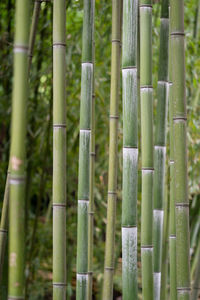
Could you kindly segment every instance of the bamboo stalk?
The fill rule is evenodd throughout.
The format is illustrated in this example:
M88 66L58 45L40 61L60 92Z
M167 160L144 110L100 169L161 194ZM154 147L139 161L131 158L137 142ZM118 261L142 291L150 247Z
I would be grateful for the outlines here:
M123 28L122 71L123 93L123 176L123 191L122 214L122 282L123 288L122 292L124 300L133 299L137 299L137 194L138 160L138 122L137 118L138 110L138 102L137 95L138 91L137 82L137 55L138 11L138 0L123 0Z
M113 284L114 262L115 234L116 203L117 195L117 163L118 153L117 149L118 141L118 103L119 99L120 77L120 51L121 29L121 12L122 4L121 0L112 0L112 46L111 69L111 80L110 103L110 118L109 141L109 159L108 182L107 219L106 234L105 257L104 277L103 288L103 300L109 300L113 298Z
M173 86L172 81L172 59L171 39L169 35L169 76L168 81L169 81L168 85L169 103L169 113L170 135L170 213L169 236L169 242L170 264L170 299L172 300L176 300L177 298L176 283L176 233L175 212L175 199L174 194L175 192L174 187L175 189L174 172L174 149L173 126L173 107L172 90ZM170 23L169 32L171 35L171 28L172 24L171 12L170 15ZM171 6L171 1L170 4Z
M163 227L164 211L164 197L165 175L166 144L166 134L167 112L167 104L168 100L167 98L168 76L168 39L169 27L168 4L168 0L162 0L161 10L161 14L160 37L160 51L159 62L158 79L157 96L158 100L157 104L156 125L155 135L154 158L154 199L153 222L153 235L154 257L154 300L160 300L161 280L161 272L162 250Z
M188 191L187 168L187 140L186 136L187 128L186 119L187 121L185 86L185 61L184 38L184 0L173 0L171 3L171 8L170 12L171 16L171 40L172 62L173 69L172 76L172 92L173 114L173 126L174 148L174 172L175 184L174 188L175 196L175 208L176 230L176 265L177 287L177 300L190 300L190 275L189 238L189 208Z
M90 194L90 150L92 145L91 140L92 112L93 74L93 46L94 2L93 0L84 0L84 11L83 28L82 51L81 97L80 118L80 129L79 152L79 168L78 191L78 217L77 252L77 280L76 299L87 299L89 290L88 289L88 228L89 230L88 223L89 202ZM93 204L90 201L90 209L93 208L91 204Z
M8 232L8 212L9 192L9 171L8 169L7 175L5 188L4 195L2 212L0 230L0 282L1 284L3 268L5 252L6 243ZM39 9L41 1L36 0L38 1L35 1L34 10L32 19L32 23L30 32L31 32L29 39L29 44L28 65L28 75L30 72L31 60L32 60L34 44L35 42L36 31L39 15L40 9Z
M152 238L153 214L153 161L153 99L152 95L153 91L152 84L152 4L151 0L148 1L142 0L140 2L140 86L141 108L141 133L142 139L141 143L142 157L142 203L141 214L142 212L141 221L141 251L142 273L142 287L143 299L153 300L153 250Z
M66 51L65 38L66 34L65 30L66 24L66 5L65 0L54 0L53 9L53 299L56 300L66 299L66 105L65 88L66 84L65 75L65 59Z
M30 69L32 61L33 53L34 46L35 42L37 27L39 19L39 17L41 6L42 0L35 0L34 5L32 21L31 27L30 31L29 42L28 61L28 71L30 74Z
M198 247L197 249L198 253L197 251L198 258L195 272L194 281L192 289L192 294L191 299L193 300L197 300L198 298L199 293L200 295L200 247Z
M6 180L3 203L1 219L0 228L0 282L2 281L3 269L4 261L6 246L8 231L8 210L9 192L9 172L8 172Z
M92 99L91 116L91 133L90 154L90 178L89 197L88 218L88 295L87 293L88 300L92 300L93 280L93 246L94 224L94 196L95 174L95 81L94 74L95 52L94 30L95 3L95 0L91 0L93 8L92 19L92 23L91 25L93 33L92 36L92 50L93 52L92 56L93 68L93 83L92 81L93 87Z
M25 239L24 230L25 232L24 219L25 180L26 150L25 152L26 128L26 107L28 95L28 48L29 26L29 0L17 0L16 4L15 23L14 54L14 70L13 93L12 103L11 134L10 167L10 182L9 217L9 282L8 299L24 299L24 284L25 278L24 273L25 261L24 257L25 243Z

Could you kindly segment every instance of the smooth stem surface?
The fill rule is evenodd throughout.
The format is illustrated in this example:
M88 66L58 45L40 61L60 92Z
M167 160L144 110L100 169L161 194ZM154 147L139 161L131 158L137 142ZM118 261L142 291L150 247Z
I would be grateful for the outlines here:
M168 86L169 108L169 115L170 137L170 212L169 235L169 247L170 269L170 299L172 300L176 300L177 298L176 281L176 234L175 213L175 189L174 191L175 186L174 175L174 155L173 122L173 109L172 86L173 88L172 79L172 63L171 34L171 25L172 21L171 14L170 15L169 38L169 65Z
M92 31L92 54L93 72L93 76L92 83L93 87L92 96L91 119L91 132L90 155L90 180L89 196L88 223L88 292L87 296L88 300L92 300L93 276L93 246L94 224L94 197L95 175L95 81L94 72L95 50L94 31L94 27L95 5L95 1L91 0L91 9L93 9L92 13L91 14L91 28L87 28Z
M35 42L37 27L38 24L42 0L41 1L37 0L35 0L34 5L32 20L31 28L30 30L29 43L28 60L28 72L30 72L31 64L32 63L33 51Z
M0 228L0 284L2 281L3 269L5 254L6 246L8 231L8 211L9 193L9 171L7 175L7 176L5 189L3 203L1 219Z
M120 54L121 26L120 22L121 18L120 13L121 15L122 4L121 0L112 0L112 46L111 69L111 81L110 104L110 117L109 140L109 159L108 182L108 191L107 214L106 239L105 252L105 266L104 271L103 294L102 300L109 300L113 298L113 284L114 262L115 236L115 227L116 209L117 187L117 163L118 155L117 151L118 139L118 103L119 99L120 77Z
M29 0L17 0L16 4L15 21L14 55L14 75L13 84L12 105L11 128L11 139L10 162L10 183L9 216L9 283L8 298L20 299L24 299L24 286L25 276L24 272L25 264L25 241L24 210L25 188L25 179L26 151L25 147L26 133L26 112L28 93L28 48L29 26Z
M184 38L184 0L173 0L171 3L171 8L170 12L171 16L171 50L173 71L172 74L172 92L173 114L173 126L174 148L174 169L175 185L174 189L175 195L175 208L176 230L176 266L177 288L177 300L190 300L190 256L189 251L190 247L189 226L189 204L188 195L187 162L187 140L186 136L187 132L187 126L186 99L185 76L185 52L184 45L185 47Z
M54 0L53 7L53 300L64 300L66 297L66 105L65 88L66 84L65 79L65 59L66 53L65 38L66 34L65 30L66 26L66 7L65 0Z
M90 249L90 255L92 255L92 244L88 247L88 234L90 234L90 243L93 243L93 234L89 230L93 224L93 219L90 218L91 214L89 208L93 210L93 204L90 200L90 196L93 196L93 190L91 195L90 189L92 172L90 164L94 162L91 159L91 147L94 147L94 138L91 144L92 111L94 109L92 101L93 87L93 44L94 22L94 0L84 0L84 13L83 24L82 47L82 63L81 86L81 96L80 119L80 129L79 152L79 167L78 190L78 222L77 245L77 270L76 299L79 300L87 299L91 293L91 279L90 282L90 291L88 285L88 248ZM91 267L91 261L92 257L90 257L90 269Z
M158 99L157 103L155 124L156 126L155 130L154 157L154 195L153 228L154 264L154 299L159 300L161 291L161 273L162 251L163 228L164 210L164 197L165 175L166 144L166 134L167 112L167 107L168 101L167 97L168 77L168 38L169 30L168 7L168 0L162 0L161 6L160 31L160 44L159 67L158 76L157 99Z
M137 82L137 43L138 39L137 35L138 31L138 0L123 0L123 35L122 66L122 75L123 97L123 191L122 214L122 281L123 287L122 291L124 300L137 299L137 203L138 151L138 122L137 118L138 112L138 100L137 96L138 91Z
M142 191L141 224L141 252L142 274L142 294L144 300L153 300L154 291L153 290L153 242L152 238L153 214L153 169L154 165L153 160L153 110L152 67L152 5L151 1L140 1L140 82L141 116L141 133L142 141L141 139L142 161Z

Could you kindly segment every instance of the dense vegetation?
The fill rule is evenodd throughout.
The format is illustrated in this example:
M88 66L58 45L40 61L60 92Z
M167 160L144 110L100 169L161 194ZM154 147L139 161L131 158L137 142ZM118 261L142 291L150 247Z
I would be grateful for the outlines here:
M26 294L29 299L52 299L52 202L53 134L52 125L53 89L52 30L53 6L50 0L42 3L33 55L30 78L28 105L27 145L27 181L25 195L26 277ZM111 66L111 40L112 12L111 1L105 1L95 0L95 108L96 112L95 149L96 154L95 163L95 180L94 199L95 203L94 226L94 255L93 266L94 274L93 299L100 299L102 291L104 266L108 172L109 134L109 109ZM79 130L80 110L82 38L83 14L83 1L69 0L66 3L66 100L67 108L66 117L67 139L67 222L66 226L67 248L67 299L74 299L76 286L77 211L78 187ZM200 143L199 134L200 122L198 117L200 110L200 1L195 0L185 2L186 75L186 87L188 124L188 154L189 160L188 167L190 214L191 270L191 282L193 282L199 261L200 243L200 177L199 173L200 165ZM0 112L0 209L2 209L9 157L12 86L13 80L13 50L15 2L11 0L7 0L0 3ZM122 266L121 233L122 189L122 157L123 141L122 118L122 93L120 89L119 107L118 142L118 175L116 217L116 233L115 252L114 299L120 298L122 289L121 270ZM160 33L160 1L154 1L152 14L153 44L152 56L154 111L156 116ZM141 253L140 249L141 213L141 150L140 117L139 124L138 199L137 205L138 225L138 285L139 299L141 299ZM166 165L167 181L165 191L164 209L169 210L169 129L167 139L167 152ZM168 234L164 238L166 248L163 255L162 271L169 272L166 262L169 263ZM162 299L169 299L169 277L162 278L161 289ZM3 285L0 287L1 299L6 295L7 285L7 260L4 265ZM33 2L31 8L31 15L33 10Z

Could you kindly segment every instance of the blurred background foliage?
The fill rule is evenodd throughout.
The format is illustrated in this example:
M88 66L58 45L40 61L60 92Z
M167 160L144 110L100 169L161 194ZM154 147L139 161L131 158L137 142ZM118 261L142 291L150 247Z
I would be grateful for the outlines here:
M38 28L30 76L30 84L28 105L27 142L27 178L26 201L26 295L29 300L51 299L52 288L51 284L52 276L52 215L51 206L52 184L52 2L42 2ZM94 292L93 299L100 299L103 275L106 220L107 182L108 172L108 151L110 79L111 49L111 1L96 0L95 27L95 41L96 45L95 58L96 127L95 199L94 264ZM67 0L67 20L66 24L67 40L66 60L67 64L66 76L67 88L67 203L67 299L75 299L76 236L77 232L77 190L80 100L82 28L83 8L83 1L73 0ZM200 240L200 100L200 0L195 0L185 1L186 68L188 123L189 184L191 243L191 252L192 280L194 275ZM14 20L15 0L0 1L0 166L0 210L1 212L9 155L12 78ZM119 166L116 235L116 269L114 281L114 299L121 299L121 225L122 133L122 104L120 100L119 147ZM159 50L160 12L160 1L154 1L153 10L153 77L155 112L156 114L156 96ZM140 204L141 200L140 173L139 169L138 216L138 221L140 229ZM138 274L139 292L141 292L141 276L139 268ZM140 269L140 251L138 247L138 266ZM168 281L165 289L168 293Z

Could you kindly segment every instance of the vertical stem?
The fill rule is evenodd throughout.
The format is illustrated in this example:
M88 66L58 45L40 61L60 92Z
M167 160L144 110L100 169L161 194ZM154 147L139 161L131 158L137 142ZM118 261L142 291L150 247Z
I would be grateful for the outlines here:
M138 0L123 0L123 40L122 71L123 93L123 191L122 214L122 277L123 289L122 291L124 300L137 299L137 193L138 171L138 104L137 63L138 17Z
M41 6L41 4L42 0L35 0L34 5L32 21L30 32L29 41L28 61L28 71L30 74L30 69L32 61L33 53L34 46L35 42L37 28L39 17Z
M6 182L4 195L2 211L0 227L0 283L2 280L3 270L4 260L6 247L8 228L8 209L9 191L9 173L8 171Z
M176 265L177 287L177 300L190 300L190 275L189 238L189 209L188 190L187 167L187 140L186 136L187 128L186 98L185 89L185 71L184 26L184 0L173 0L171 3L171 40L172 62L173 69L172 76L172 92L173 114L173 125L174 147L174 170L175 184L174 188L175 196L175 208L176 230Z
M92 212L89 210L90 188L90 171L91 173L90 164L90 152L94 139L91 143L92 110L93 106L92 104L93 84L93 48L94 16L94 0L84 0L83 36L82 41L82 63L81 86L81 96L80 119L80 129L79 152L79 167L78 190L78 217L77 252L77 282L76 299L79 300L87 299L89 290L88 287L88 222L88 212ZM90 200L90 209L93 209L93 205ZM89 218L90 222L91 218Z
M29 26L29 0L17 0L16 4L15 25L14 52L14 70L13 93L12 104L11 139L10 162L10 184L9 215L9 284L8 299L24 299L24 290L25 276L24 272L25 262L25 237L24 233L25 229L24 222L25 176L26 156L25 142L26 138L26 111L28 92L28 48Z
M192 294L191 299L193 300L197 300L198 298L198 296L200 292L200 247L197 248L198 254L197 252L198 258L196 268L194 279L194 281L192 290Z
M93 52L92 56L93 68L93 83L92 81L93 87L92 99L91 116L91 132L90 153L90 182L89 193L88 224L88 296L87 294L88 300L92 300L93 275L93 245L94 223L94 196L95 174L95 83L94 74L95 52L94 30L95 3L95 0L90 0L93 2L92 23L91 25L93 33L92 38L92 48Z
M173 125L173 104L172 91L173 87L172 80L172 59L171 36L171 28L172 24L171 11L171 7L170 10L170 15L169 38L169 67L168 86L169 108L169 114L170 136L170 213L169 236L169 242L170 264L170 298L171 300L175 300L177 299L176 280L176 233L175 212L175 198L174 196L175 192L174 163L174 148Z
M66 51L65 38L66 34L65 30L66 24L66 7L65 0L54 0L53 7L53 300L62 300L66 298L66 105L65 88L66 84L65 77L65 61Z
M112 47L111 70L111 81L110 104L110 112L109 147L109 159L108 182L108 192L107 215L106 237L105 256L105 267L104 271L103 294L103 300L109 300L113 298L113 284L114 262L115 229L116 208L117 190L117 163L118 153L117 149L118 143L118 103L119 99L120 77L120 48L121 32L120 28L121 26L120 22L121 18L120 13L121 15L122 4L121 0L112 0Z
M160 46L159 67L158 76L157 99L158 99L156 112L157 111L155 123L156 123L155 135L154 158L154 199L153 222L153 235L154 257L154 300L160 300L161 280L161 272L162 250L163 225L164 213L164 197L165 175L166 144L166 134L167 112L167 104L168 100L167 98L168 76L168 41L169 25L168 4L168 0L162 0L161 12L160 39Z
M142 208L141 234L141 253L143 298L145 300L153 300L153 250L152 238L153 214L153 166L154 168L153 159L153 99L152 92L153 94L152 81L152 4L151 0L140 0L140 75L141 109L141 132L142 140L141 144L142 154Z

